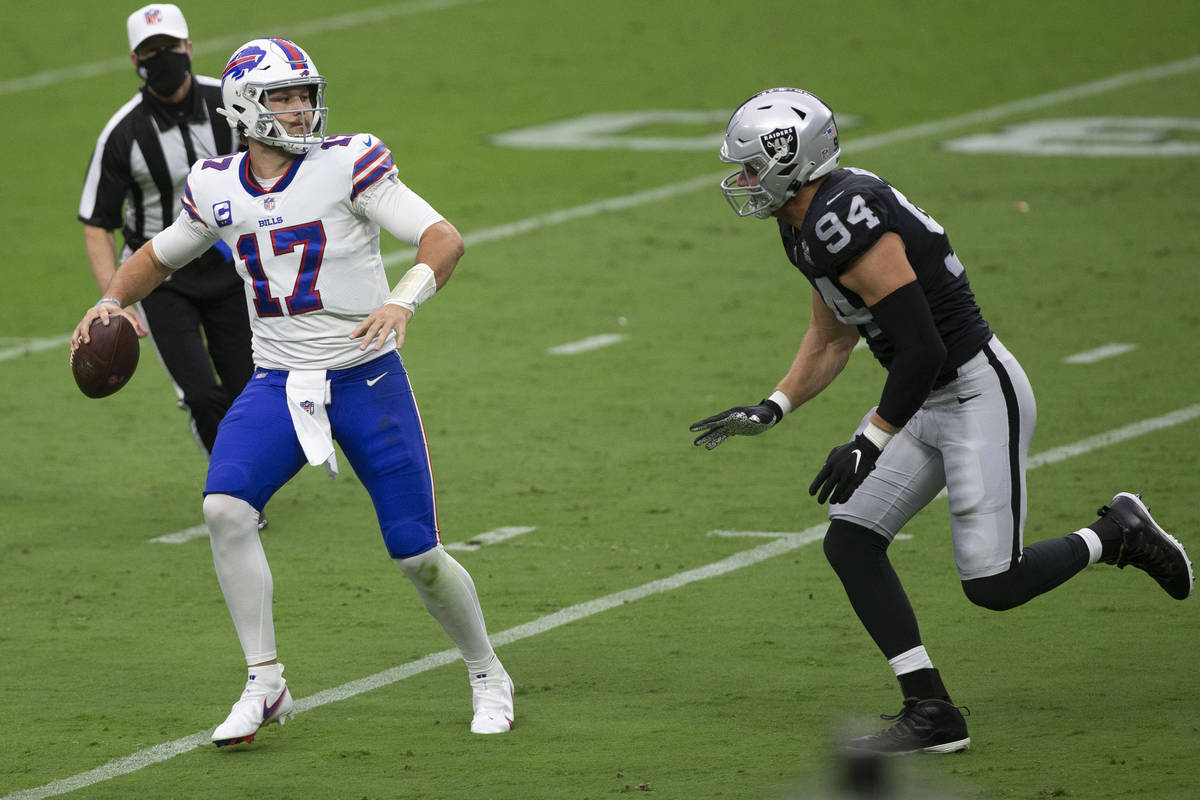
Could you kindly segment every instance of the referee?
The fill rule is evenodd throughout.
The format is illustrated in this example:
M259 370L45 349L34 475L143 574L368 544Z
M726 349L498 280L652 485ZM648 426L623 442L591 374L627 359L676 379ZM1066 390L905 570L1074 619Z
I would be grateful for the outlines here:
M102 292L107 287L117 268L114 230L123 229L123 260L176 218L187 174L194 161L235 152L231 128L215 110L222 104L219 80L190 74L192 49L185 17L175 4L152 4L133 12L126 21L132 61L144 83L140 91L111 117L99 137L85 177L79 210L90 268ZM181 406L189 411L193 433L207 455L211 450L220 420L248 380L253 368L245 294L228 247L212 249L177 272L141 302L140 311L158 354L175 385Z

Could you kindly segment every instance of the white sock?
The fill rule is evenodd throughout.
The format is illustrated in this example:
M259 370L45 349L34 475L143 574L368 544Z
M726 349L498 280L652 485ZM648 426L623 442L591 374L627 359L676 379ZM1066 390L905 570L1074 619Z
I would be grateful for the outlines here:
M1103 548L1102 543L1098 535L1094 531L1089 528L1083 528L1073 533L1083 539L1089 550L1089 565L1097 563L1101 557Z
M916 647L904 652L888 661L897 677L901 675L923 669L931 669L933 665L922 644Z
M229 495L211 494L206 497L202 506L209 531L216 574L236 629L248 665L273 660L277 657L272 611L273 581L257 529L258 513L249 503Z
M485 672L495 667L495 654L488 638L483 616L473 581L467 571L439 545L415 557L394 560L413 584L430 614L437 620L460 651L471 673Z
M283 681L282 677L283 665L278 663L269 664L249 667L248 670L249 679L259 683L270 685L274 687L280 685Z

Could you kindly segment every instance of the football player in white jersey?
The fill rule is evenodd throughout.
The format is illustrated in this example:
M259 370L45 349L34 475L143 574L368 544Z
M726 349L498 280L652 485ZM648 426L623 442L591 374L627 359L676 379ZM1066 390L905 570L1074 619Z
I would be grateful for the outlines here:
M880 753L957 752L970 746L965 723L922 644L916 618L886 552L906 522L946 488L955 558L964 593L974 603L993 610L1008 610L1048 591L1095 562L1146 570L1172 598L1185 599L1193 587L1192 569L1182 546L1155 522L1137 494L1119 492L1091 524L1065 536L1023 546L1026 457L1036 418L1035 399L1022 367L992 333L975 300L963 267L940 224L888 183L865 170L838 167L840 148L834 113L812 93L782 87L758 93L735 111L728 125L720 158L737 167L720 185L738 216L776 217L787 257L811 284L811 320L791 366L773 393L758 405L734 407L693 424L695 443L711 450L732 435L759 435L823 390L841 372L861 336L888 373L877 406L865 415L850 441L833 448L808 491L830 505L825 550L857 614L897 675L905 703L892 728L848 742L847 749Z
M514 725L514 685L491 646L472 578L441 546L425 433L399 351L414 311L446 283L465 248L456 228L401 182L387 147L369 134L326 135L325 81L306 52L289 40L270 38L250 41L235 51L222 76L223 113L249 147L241 154L197 162L190 172L179 218L127 260L76 329L72 342L87 341L91 321L120 313L132 319L132 306L172 272L220 240L232 249L247 290L256 370L220 427L209 466L203 508L210 533L215 568L250 671L244 691L212 738L218 746L251 741L262 725L286 720L294 704L278 662L272 612L272 578L256 528L258 511L306 462L336 473L335 439L372 497L387 551L460 651L467 665L473 705L472 732L503 733ZM417 247L416 263L389 292L380 254L380 228Z

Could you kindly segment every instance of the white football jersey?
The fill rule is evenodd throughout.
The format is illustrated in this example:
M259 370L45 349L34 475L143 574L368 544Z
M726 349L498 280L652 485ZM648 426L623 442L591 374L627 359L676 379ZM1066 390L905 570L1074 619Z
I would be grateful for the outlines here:
M335 369L354 366L379 356L373 349L359 350L360 341L347 338L357 324L387 301L389 288L380 253L380 222L396 237L415 245L426 228L443 217L399 181L391 154L384 144L368 134L333 135L294 161L286 173L265 189L252 174L248 153L195 162L188 177L177 223L154 239L155 254L169 267L182 265L192 249L209 247L218 237L230 246L246 288L255 362L259 367L283 369ZM375 203L376 198L398 192L406 194L402 203ZM402 207L404 219L392 220L375 209Z

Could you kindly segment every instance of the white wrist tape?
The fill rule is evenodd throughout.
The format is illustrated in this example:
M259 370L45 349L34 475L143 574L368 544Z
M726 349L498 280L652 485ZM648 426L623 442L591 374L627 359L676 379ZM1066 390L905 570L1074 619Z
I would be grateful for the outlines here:
M437 289L435 276L433 271L427 264L419 263L408 270L391 292L386 303L400 306L408 309L413 312L424 302L434 295Z
M872 423L868 422L867 426L862 432L865 437L879 448L881 452L894 435L885 431Z
M780 390L776 390L767 398L776 403L781 409L784 416L791 412L792 408L790 400L786 394Z

